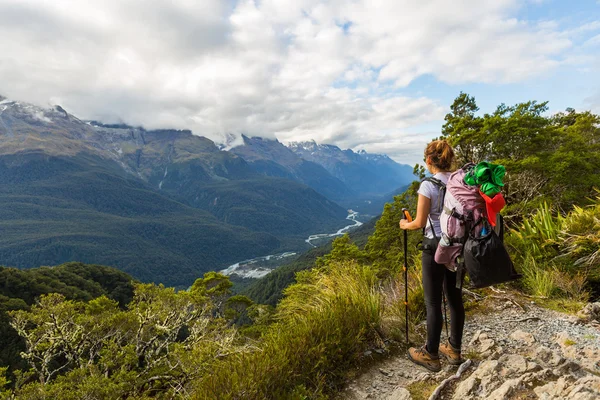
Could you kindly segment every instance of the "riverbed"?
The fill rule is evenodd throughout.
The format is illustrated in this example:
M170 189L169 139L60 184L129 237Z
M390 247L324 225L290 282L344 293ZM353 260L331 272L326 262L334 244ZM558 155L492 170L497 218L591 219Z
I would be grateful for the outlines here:
M243 278L262 278L281 265L282 261L298 254L294 252L287 252L278 254L259 257L238 262L229 266L225 269L219 271L227 276L235 274ZM363 223L358 220L359 213L352 210L348 210L349 215L345 218L352 223L340 229L334 233L312 234L304 241L313 247L318 247L315 242L320 244L335 237L343 235L352 229L361 226Z

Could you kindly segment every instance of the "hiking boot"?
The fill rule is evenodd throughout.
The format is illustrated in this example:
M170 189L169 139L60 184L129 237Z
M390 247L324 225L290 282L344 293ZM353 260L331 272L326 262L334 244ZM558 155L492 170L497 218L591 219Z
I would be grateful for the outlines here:
M462 364L464 360L461 357L461 351L455 348L448 342L440 345L439 348L439 353L444 356L451 365L458 365Z
M419 348L415 348L411 347L408 351L408 358L415 363L424 367L433 372L439 372L441 369L441 365L440 360L438 355L431 355L426 349L424 345L423 347Z

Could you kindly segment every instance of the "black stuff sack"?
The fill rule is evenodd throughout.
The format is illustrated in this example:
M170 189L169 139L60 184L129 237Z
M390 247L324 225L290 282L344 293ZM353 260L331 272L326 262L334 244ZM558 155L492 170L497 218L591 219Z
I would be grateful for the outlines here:
M465 243L464 248L464 265L473 288L481 288L518 279L522 276L516 272L514 266L506 249L503 243L494 230L489 230L485 235L476 237L471 233Z

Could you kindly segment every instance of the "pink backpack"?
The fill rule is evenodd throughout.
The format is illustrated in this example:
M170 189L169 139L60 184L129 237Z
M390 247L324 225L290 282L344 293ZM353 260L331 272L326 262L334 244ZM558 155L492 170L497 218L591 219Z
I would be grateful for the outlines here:
M462 288L462 279L465 273L469 275L471 286L475 288L481 288L518 279L522 277L516 271L508 253L502 241L502 234L495 231L487 221L486 212L486 204L477 187L468 185L464 182L465 175L474 165L469 163L451 175L446 186L443 208L440 218L440 222L442 233L434 258L437 263L446 265L449 269L457 272L457 288ZM502 231L501 216L500 223L496 223L496 229Z
M468 164L451 174L446 185L446 193L444 199L443 210L440 216L440 222L442 233L434 258L437 263L446 265L450 270L455 271L462 260L457 260L462 254L463 246L472 228L476 229L474 233L479 234L482 226L477 222L485 216L486 205L484 200L480 194L477 186L469 186L464 181L464 177L473 164Z

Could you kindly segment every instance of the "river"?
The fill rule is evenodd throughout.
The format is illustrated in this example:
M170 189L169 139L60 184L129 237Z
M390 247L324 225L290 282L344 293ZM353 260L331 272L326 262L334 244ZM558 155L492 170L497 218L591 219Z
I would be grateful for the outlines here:
M230 275L235 274L243 278L262 278L281 265L284 259L297 255L295 252L288 252L278 254L259 257L242 261L235 263L220 271L225 275ZM304 241L314 248L318 246L312 242L321 241L343 235L353 228L361 226L363 223L357 220L359 213L352 210L348 210L348 215L346 219L353 222L334 233L326 234L312 234Z
M348 210L349 214L345 219L352 221L352 224L340 229L336 233L328 234L317 234L311 235L304 241L313 247L318 247L311 242L318 240L326 238L330 238L343 235L349 231L352 228L361 226L363 223L357 220L358 212L352 210Z

